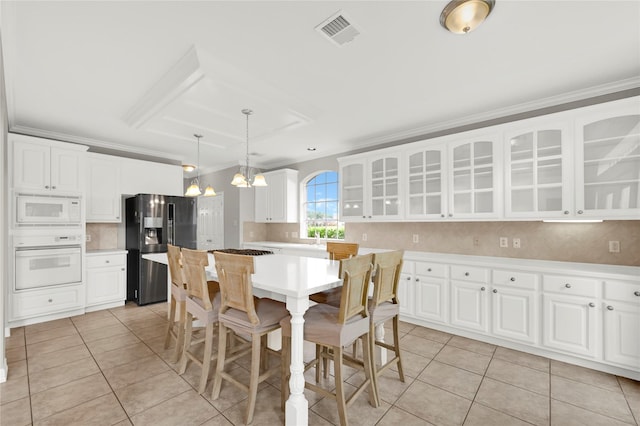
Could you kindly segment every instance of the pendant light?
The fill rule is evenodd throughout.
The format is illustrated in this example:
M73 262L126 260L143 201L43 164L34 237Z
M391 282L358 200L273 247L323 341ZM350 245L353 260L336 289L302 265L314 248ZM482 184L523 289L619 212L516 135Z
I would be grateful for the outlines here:
M261 187L268 186L265 177L259 173L254 175L258 170L250 167L249 162L249 116L254 112L249 109L244 109L241 111L246 117L246 159L245 166L241 166L239 172L234 175L231 184L234 186L241 188L247 188L253 186ZM252 176L253 174L253 181L252 180Z
M495 0L453 0L444 8L440 16L440 22L443 27L452 32L458 34L466 34L472 31L480 25L488 16L491 12L495 4Z
M185 196L196 197L202 194L199 184L199 174L200 168L199 164L200 152L200 139L203 135L195 134L194 135L197 139L197 165L194 167L197 171L197 176L192 181L190 185L185 192ZM205 188L204 196L215 196L216 194L214 189L210 184Z

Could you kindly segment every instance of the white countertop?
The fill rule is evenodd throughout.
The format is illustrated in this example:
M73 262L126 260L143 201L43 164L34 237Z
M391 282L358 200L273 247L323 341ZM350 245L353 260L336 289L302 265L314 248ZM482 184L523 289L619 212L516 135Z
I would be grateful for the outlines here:
M127 254L129 250L123 249L94 249L92 250L86 250L86 255L89 256L96 255L117 254Z
M288 243L282 242L260 241L254 242L244 242L243 245L247 246L251 245L277 249L287 249L301 251L306 251L326 253L326 241L320 244ZM361 247L359 249L359 254L367 254L371 253L388 251L390 250L385 249Z

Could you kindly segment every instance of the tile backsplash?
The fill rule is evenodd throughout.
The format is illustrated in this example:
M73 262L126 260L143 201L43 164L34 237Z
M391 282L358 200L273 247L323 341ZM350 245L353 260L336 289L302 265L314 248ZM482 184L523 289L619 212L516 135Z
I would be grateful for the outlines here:
M118 249L118 228L119 224L115 223L86 223L86 232L87 236L90 236L90 241L86 241L86 250L111 249Z
M365 247L459 254L531 259L564 261L621 265L640 266L640 221L605 221L601 223L545 223L540 221L510 222L418 222L346 223L345 241L358 243ZM312 244L312 240L292 237L301 230L299 224L261 224L246 221L244 225L244 241L274 241ZM609 241L619 241L620 253L609 253ZM507 237L508 248L500 248L500 237ZM513 239L520 239L520 248L513 248ZM416 234L418 242L413 243ZM366 233L366 241L362 240Z

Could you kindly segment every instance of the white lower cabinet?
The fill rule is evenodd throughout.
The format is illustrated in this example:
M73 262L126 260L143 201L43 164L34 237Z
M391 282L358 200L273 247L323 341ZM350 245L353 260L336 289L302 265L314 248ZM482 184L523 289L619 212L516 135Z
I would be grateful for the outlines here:
M635 283L616 281L605 281L604 286L604 298L603 305L604 326L603 330L604 338L604 359L609 362L633 369L640 370L640 283Z
M543 298L543 344L548 347L584 356L595 357L596 353L597 308L596 302L591 299L580 297L545 294Z
M474 282L454 281L450 281L451 293L451 324L458 327L484 333L488 331L487 287L486 284Z
M87 254L87 277L86 310L90 311L123 305L126 299L126 253L115 253L99 254L93 253Z
M414 282L414 262L410 261L403 261L403 265L397 292L398 292L397 296L399 300L400 308L400 314L406 316L414 316L415 305L414 294L415 289Z
M494 286L491 294L492 316L492 328L491 330L494 335L521 342L533 344L537 343L537 336L539 316L537 314L536 292L531 290L524 290L507 287L502 287Z
M82 309L84 305L84 294L82 285L73 285L71 286L56 286L35 290L27 290L16 292L11 296L12 310L12 321L28 320L38 316L51 315L76 309Z
M447 306L447 284L445 278L438 278L431 276L420 275L416 274L415 279L415 289L416 307L415 312L416 316L422 318L444 323L447 321L447 315L448 311Z

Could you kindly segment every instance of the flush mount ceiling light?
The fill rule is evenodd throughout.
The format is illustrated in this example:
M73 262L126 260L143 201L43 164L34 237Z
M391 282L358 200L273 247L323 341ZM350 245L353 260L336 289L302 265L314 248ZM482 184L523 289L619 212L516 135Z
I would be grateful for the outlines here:
M203 135L195 134L194 135L197 139L197 166L189 166L193 168L189 171L198 170L198 174L192 181L190 185L185 192L185 196L196 197L202 194L199 184L199 171L200 143L200 139ZM216 195L215 191L212 186L208 185L205 190L204 196L214 196ZM183 164L183 169L185 167Z
M465 34L472 31L480 25L488 16L491 12L495 4L495 0L453 0L444 8L440 16L440 22L443 27L452 32L458 34Z
M184 172L191 172L195 170L196 168L196 166L195 165L187 164L183 164L182 167Z
M242 188L247 188L253 186L261 187L268 186L264 176L255 168L250 167L249 162L249 116L254 112L249 109L243 109L242 112L246 117L246 161L245 166L241 166L239 172L235 174L231 183L234 186Z

